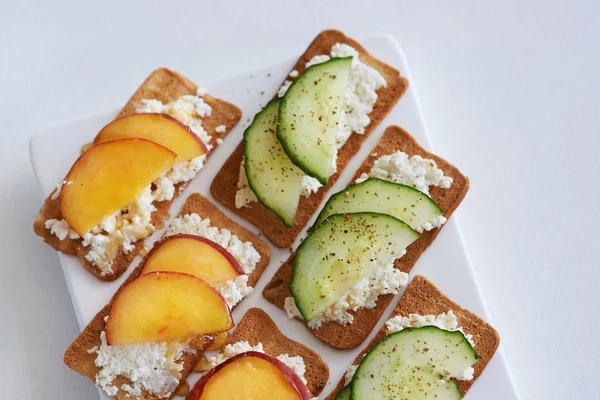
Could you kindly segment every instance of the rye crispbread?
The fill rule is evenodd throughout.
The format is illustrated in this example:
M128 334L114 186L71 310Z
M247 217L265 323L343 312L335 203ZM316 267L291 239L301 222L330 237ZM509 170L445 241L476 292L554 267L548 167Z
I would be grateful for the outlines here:
M416 155L435 160L439 168L443 170L445 175L453 178L452 186L448 189L443 189L436 187L430 187L430 197L442 208L444 217L449 218L456 209L467 193L469 186L468 178L461 173L457 168L441 158L423 149L411 135L398 126L390 126L386 130L377 145L359 168L350 183L354 183L363 172L369 172L375 160L382 155L387 155L400 150L411 156ZM335 348L344 349L355 348L363 342L372 330L393 298L392 294L379 296L375 307L371 309L362 308L353 313L355 322L346 326L333 322L327 322L317 329L309 329L317 338ZM295 253L283 263L263 290L263 297L283 310L285 298L290 297L289 285ZM395 262L395 267L407 273L411 271L420 255L428 248L444 226L437 229L423 232L418 239L409 246L405 255Z
M274 357L284 354L291 356L302 356L306 367L306 372L304 376L307 381L307 388L316 396L322 391L329 377L329 368L322 358L315 352L307 347L297 342L290 339L281 333L276 325L264 310L257 308L251 308L246 313L238 325L226 344L231 344L246 340L252 346L262 343L265 353Z
M463 308L444 295L434 284L422 276L416 275L411 282L390 317L399 316L406 316L410 314L431 315L438 315L452 310L457 317L459 326L463 327L465 332L472 335L475 345L475 349L481 358L473 367L475 371L472 381L457 381L458 387L464 396L481 374L493 356L499 345L500 339L498 332L489 324L473 313ZM367 347L357 356L352 365L358 365L367 352L380 340L385 336L385 324ZM333 400L338 392L345 386L344 376L326 400Z
M96 354L89 354L88 350L101 344L100 333L104 330L105 324L104 318L108 315L117 296L123 288L139 276L145 264L145 260L140 263L114 295L108 305L103 308L86 327L65 352L64 361L67 366L95 382L95 376L100 369L94 365ZM249 277L248 285L254 286L270 261L270 249L267 243L256 235L227 218L215 205L202 196L196 193L189 196L179 215L197 213L204 218L210 217L212 226L227 229L238 236L241 241L250 241L261 256L261 260L257 265L255 270ZM190 346L198 351L195 353L185 352L182 358L184 367L179 385L183 384L206 349L214 339L206 337L198 337L191 342ZM144 393L141 400L153 400L158 398L150 393ZM120 400L128 398L125 391L120 390L116 397ZM123 378L118 378L116 382L118 387L129 382Z
M335 183L349 161L359 149L362 143L389 112L408 88L408 82L397 70L373 57L358 43L341 32L334 30L327 30L319 34L309 46L297 62L293 69L301 73L305 70L306 63L315 55L329 54L332 46L337 43L344 43L356 49L359 53L360 61L379 71L388 84L377 91L378 98L369 116L371 121L365 129L364 134L353 134L339 151L337 159L337 172L330 177L328 185L307 197L301 196L293 227L289 228L271 211L258 202L253 203L241 209L236 208L235 203L240 166L243 156L243 141L238 146L214 178L211 187L211 192L218 201L239 215L247 219L260 229L277 247L290 247L300 231L320 205L328 189Z
M135 256L143 245L143 239L135 242L135 250L125 254L122 250L113 262L111 273L103 274L101 269L86 259L89 248L82 245L82 239L68 239L60 240L45 227L45 222L50 219L63 219L60 207L60 199L51 199L55 189L46 199L42 208L34 221L34 232L53 248L66 254L78 256L85 267L97 277L102 280L109 281L116 279L125 271ZM172 101L183 95L195 95L197 88L195 84L178 73L165 68L159 68L151 73L116 117L120 117L135 113L135 109L142 105L141 99L155 99L165 103ZM241 110L234 105L206 94L204 98L205 102L211 106L212 110L211 116L203 118L202 122L204 128L212 137L210 144L217 147L217 139L222 139L237 123L241 117ZM153 203L157 209L152 215L152 224L158 229L163 226L163 220L169 216L168 212L172 202L185 188L189 182L177 184L173 200ZM220 125L224 125L228 128L223 132L216 132L215 128Z

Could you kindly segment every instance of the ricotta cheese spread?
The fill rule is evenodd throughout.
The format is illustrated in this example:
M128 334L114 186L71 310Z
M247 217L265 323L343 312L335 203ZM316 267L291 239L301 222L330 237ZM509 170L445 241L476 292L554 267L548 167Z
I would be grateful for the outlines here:
M383 76L375 69L359 61L359 54L357 50L345 44L337 43L331 47L330 55L317 55L306 63L306 68L329 60L336 57L353 57L349 84L345 90L343 109L340 116L339 128L336 137L336 145L337 149L341 148L353 133L364 134L366 128L370 122L369 116L377 99L377 90L387 84ZM248 185L242 160L238 182L235 202L238 209L258 200ZM302 184L302 195L308 197L322 186L317 180L306 175ZM293 82L287 79L279 89L276 96L283 97ZM294 69L288 76L295 78L300 74ZM333 161L335 166L337 154Z
M218 355L209 359L208 362L209 368L211 369L231 358L239 354L251 351L253 351L265 354L262 343L259 342L256 346L252 346L246 340L226 345ZM305 385L307 382L304 376L306 369L304 359L300 356L290 356L287 354L283 354L276 357L277 359L285 364L295 372Z
M215 287L221 294L231 308L245 297L252 293L253 288L248 285L248 275L254 271L261 258L251 242L243 242L235 235L226 229L222 229L212 226L209 218L203 218L196 213L191 213L174 219L167 229L165 236L171 236L177 234L190 234L200 236L212 241L218 244L230 253L238 262L246 274L239 276Z
M407 284L408 280L408 275L394 267L394 259L382 265L378 265L372 274L356 283L349 292L348 292L336 302L328 307L325 311L308 323L309 327L314 328L318 328L325 322L332 321L343 325L350 324L354 321L354 317L350 311L356 311L361 308L375 308L378 297L385 294L397 294L399 289ZM284 308L289 318L297 317L303 319L292 296L285 299Z
M392 154L381 156L375 161L371 170L367 173L363 173L356 181L357 184L369 178L377 178L405 185L410 186L428 195L430 186L436 186L445 189L450 188L453 181L452 177L444 176L444 171L439 168L434 160L424 158L418 155L414 155L410 157L405 153L400 150Z
M105 332L103 330L100 335L102 344L87 351L91 354L96 354L95 365L101 369L96 375L96 385L102 389L108 396L115 396L119 389L113 382L118 376L129 380L132 384L124 384L119 387L135 398L141 397L143 389L160 397L165 397L171 394L178 386L183 368L181 357L186 351L188 342L170 341L152 342L123 345L107 345Z
M220 125L215 128L215 132L219 133L223 133L226 132L227 128L227 126L225 125Z
M107 218L89 232L83 235L82 245L89 248L85 258L100 269L103 275L112 273L112 265L114 260L122 250L126 254L134 250L136 241L148 237L155 229L151 222L151 215L157 209L152 203L174 199L175 185L192 180L202 168L206 159L206 153L191 160L178 163L172 166L150 185L144 189L138 199ZM183 96L165 105L157 100L142 100L143 105L136 109L136 113L164 113L172 116L189 127L204 143L208 149L212 147L209 142L211 138L202 127L201 118L211 115L211 108L202 98L206 93L205 89L199 88L195 96L189 95ZM50 219L45 222L46 228L61 240L68 239L80 239L79 235L69 227L65 220ZM51 198L57 200L64 184L73 184L63 180L57 187ZM219 132L225 126L220 126L216 128Z

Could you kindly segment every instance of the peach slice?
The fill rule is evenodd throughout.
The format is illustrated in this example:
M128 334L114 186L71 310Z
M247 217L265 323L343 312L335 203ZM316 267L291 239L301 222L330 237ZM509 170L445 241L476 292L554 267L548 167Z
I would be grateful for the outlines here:
M202 377L195 385L193 389L186 398L186 400L214 400L237 399L309 400L314 397L294 371L278 359L262 353L250 351L236 356L215 367Z
M139 277L126 286L118 295L111 309L105 328L107 344L112 345L128 344L153 341L162 341L187 338L205 334L215 334L229 330L234 326L230 311L225 301L218 292L207 283L191 275L174 272L153 272Z
M190 128L169 115L163 114L141 113L118 118L107 125L99 132L94 140L95 144L114 139L129 137L134 137L147 139L157 143L171 150L177 154L176 162L187 161L202 155L208 153L206 146L198 136L192 132Z
M213 286L235 278L245 272L234 257L218 244L202 237L188 234L180 234L165 238L155 245L147 257L141 275L158 271L170 271L186 273L195 276Z
M60 209L68 225L80 235L84 234L103 220L137 198L143 189L154 181L168 168L173 165L176 157L175 153L165 147L146 139L128 138L104 142L93 146L79 157L71 168L65 179L73 184L63 186L60 197Z

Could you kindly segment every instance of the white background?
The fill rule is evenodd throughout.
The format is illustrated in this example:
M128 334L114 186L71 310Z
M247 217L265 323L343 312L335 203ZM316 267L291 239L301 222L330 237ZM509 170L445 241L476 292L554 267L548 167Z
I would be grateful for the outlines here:
M213 1L171 5L166 2L92 2L0 1L0 202L0 334L0 384L3 398L95 399L98 394L91 383L63 366L62 353L79 332L56 254L35 237L30 226L43 200L29 163L27 143L32 133L68 119L120 106L154 67L193 68L207 80L230 75L300 53L320 30L336 27L357 38L384 31L393 34L404 48L436 152L459 166L471 178L471 190L457 213L470 253L522 399L597 399L600 392L600 347L598 338L600 307L600 237L596 202L600 193L600 55L600 4L596 1L507 0L350 2L346 1L312 2Z

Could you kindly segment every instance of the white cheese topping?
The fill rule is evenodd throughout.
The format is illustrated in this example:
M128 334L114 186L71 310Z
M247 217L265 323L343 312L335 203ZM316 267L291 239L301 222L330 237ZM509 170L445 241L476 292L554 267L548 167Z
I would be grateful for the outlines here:
M226 132L227 128L227 126L225 125L220 125L215 128L215 132L219 133L223 133Z
M418 155L414 155L410 158L405 152L399 151L392 154L382 156L375 161L373 166L369 173L364 173L356 180L356 184L372 177L410 186L428 195L430 186L437 186L444 189L450 188L453 181L452 177L444 176L444 171L439 168L434 160L424 158Z
M184 95L175 100L165 104L158 100L150 99L142 99L142 106L136 109L136 113L158 113L167 114L175 118L188 127L202 140L209 150L213 147L209 144L212 138L203 128L201 118L211 115L212 109L207 103L205 103L203 97L206 93L206 89L198 88L196 95Z
M253 288L247 285L248 279L248 275L254 271L261 258L251 242L243 242L235 235L226 229L220 229L210 225L210 218L203 219L196 213L191 213L174 219L167 229L165 236L169 236L177 234L190 234L200 236L212 241L218 244L230 253L238 262L244 271L246 275L239 276L222 284L216 286L216 288L226 300L231 308L252 292Z
M183 366L180 358L186 350L187 342L173 341L150 342L135 344L109 346L106 342L105 332L103 330L100 335L102 343L100 347L88 350L90 354L96 353L95 365L101 369L96 376L96 385L102 389L110 396L115 396L119 388L112 383L118 376L131 380L131 385L123 384L120 388L135 397L141 396L143 389L160 397L166 397L174 391L179 383Z
M251 351L253 351L265 354L262 343L259 342L256 346L251 346L246 340L226 345L218 355L209 359L209 368L211 369L231 358L239 354ZM290 356L287 354L283 354L276 357L277 359L285 364L294 371L303 382L304 384L308 384L304 376L306 369L304 361L301 356Z
M405 286L408 280L408 275L400 270L395 268L392 260L384 265L378 265L374 272L368 277L361 280L354 285L351 290L330 306L321 314L307 324L312 328L319 328L324 322L333 321L343 325L354 323L354 318L350 311L356 311L361 308L375 308L378 297L385 294L397 294L399 288ZM289 318L298 317L302 319L301 315L297 308L293 297L289 297L285 299L284 308Z
M336 135L336 145L338 149L342 147L353 133L364 134L366 126L371 122L369 116L377 99L377 90L386 85L386 81L376 69L360 62L358 53L353 47L338 43L331 47L330 55L316 55L310 61L306 63L306 67L327 61L333 57L353 57L349 84L345 90L343 109L341 113L338 131ZM258 200L248 185L242 160L238 182L235 202L238 209ZM304 176L302 184L302 196L308 197L322 186L317 180L308 176ZM286 79L278 91L277 96L282 97L290 87L292 81ZM293 78L299 76L298 71L294 70L288 75ZM333 160L333 165L336 166L337 153Z
M192 180L202 168L206 158L205 154L191 160L178 163L172 166L150 185L144 189L138 199L107 218L83 236L82 246L89 248L86 258L89 262L99 267L103 276L112 272L112 265L114 260L120 252L129 253L134 250L136 241L148 237L155 229L151 222L151 215L157 209L152 203L173 199L175 194L175 185ZM196 96L183 96L165 106L158 100L142 100L143 106L139 107L135 112L167 113L190 127L193 132L197 134L210 150L210 135L206 134L201 124L201 118L211 114L211 108L202 98L206 92L199 88ZM67 239L78 239L79 235L69 227L66 221L62 220L50 219L45 224L47 229L61 240ZM53 200L58 199L63 185L72 183L63 180L52 195Z

